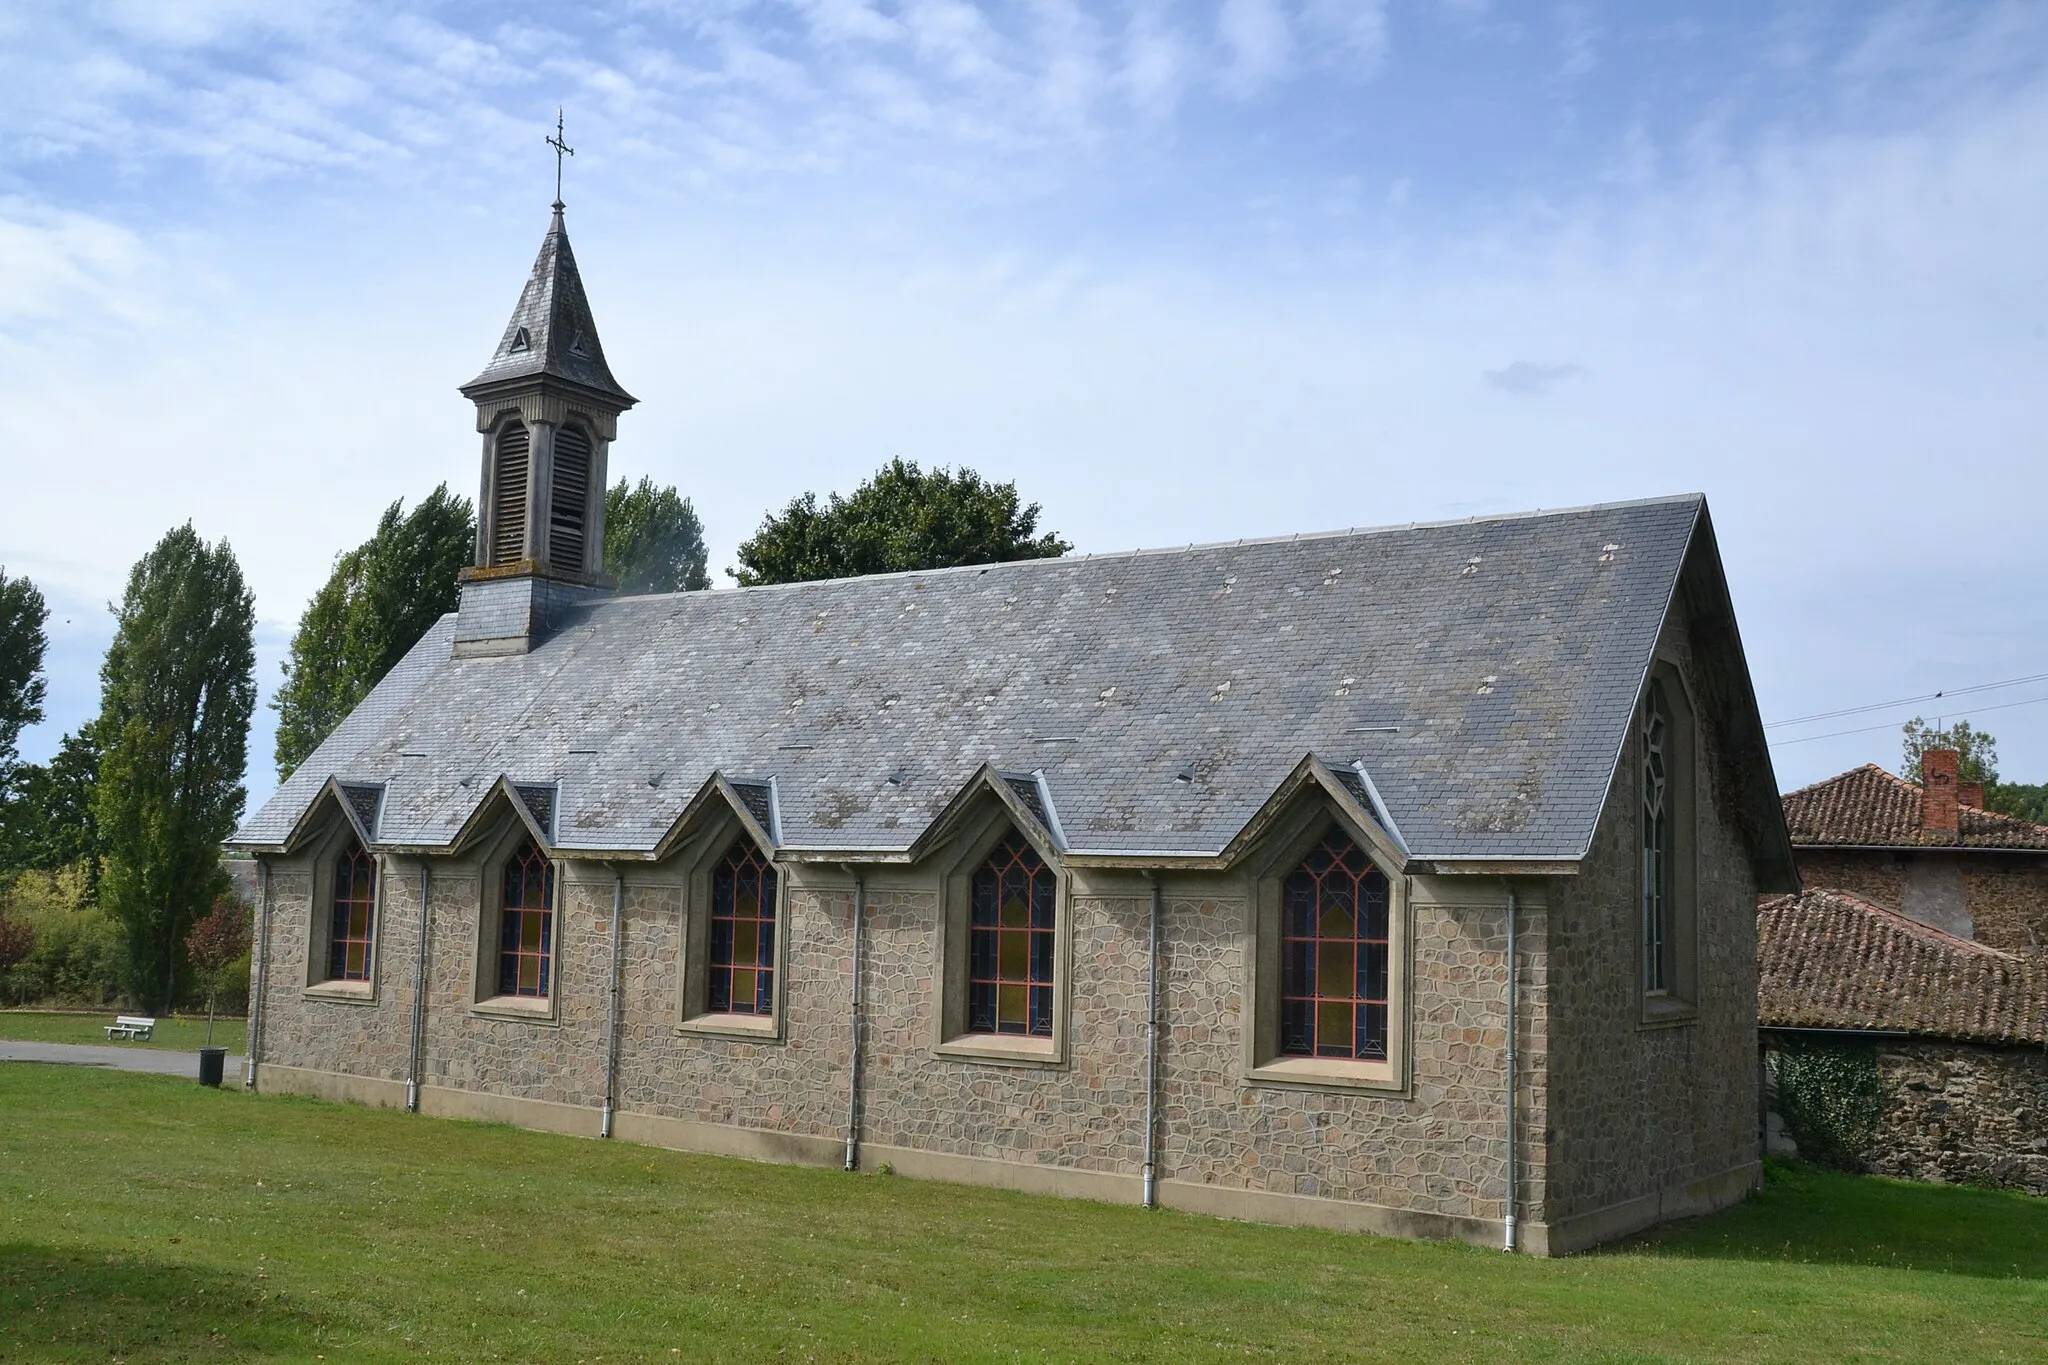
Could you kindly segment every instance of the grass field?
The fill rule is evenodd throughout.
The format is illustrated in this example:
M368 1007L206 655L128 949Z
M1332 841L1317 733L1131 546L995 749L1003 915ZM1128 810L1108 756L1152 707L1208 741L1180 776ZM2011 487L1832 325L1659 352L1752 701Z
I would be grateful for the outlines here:
M166 1078L0 1063L0 1361L329 1360L1125 1360L1940 1361L2048 1359L2048 1200L1790 1171L1745 1206L1617 1251L1547 1262L1481 1249L1266 1227L876 1176L762 1165L202 1087Z
M112 1009L95 1012L59 1012L0 1010L0 1040L109 1044L105 1029L123 1011ZM160 1018L150 1041L121 1042L116 1045L194 1052L205 1043L207 1026L204 1014L197 1017ZM219 1018L214 1022L213 1043L237 1054L245 1052L247 1027L243 1018Z

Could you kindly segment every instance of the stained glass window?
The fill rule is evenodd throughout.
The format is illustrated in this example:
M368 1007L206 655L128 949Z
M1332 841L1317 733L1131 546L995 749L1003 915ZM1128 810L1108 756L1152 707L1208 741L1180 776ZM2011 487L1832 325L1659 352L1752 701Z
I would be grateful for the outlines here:
M1347 837L1333 831L1287 877L1282 885L1280 1050L1285 1054L1380 1061L1389 1057L1389 889L1386 877Z
M708 1005L711 1012L768 1015L773 1011L776 873L750 840L737 839L713 872L710 932L710 970Z
M376 885L376 864L358 841L352 839L334 863L329 945L328 980L368 981Z
M1641 876L1645 990L1652 995L1666 994L1671 990L1673 973L1671 924L1673 863L1670 776L1672 724L1662 681L1652 681L1641 721L1642 777Z
M971 883L968 1030L974 1033L1051 1037L1056 933L1056 890L1054 873L1022 837L1012 832L976 871Z
M499 961L499 994L543 998L549 996L552 948L554 868L533 843L528 840L509 860L504 870Z

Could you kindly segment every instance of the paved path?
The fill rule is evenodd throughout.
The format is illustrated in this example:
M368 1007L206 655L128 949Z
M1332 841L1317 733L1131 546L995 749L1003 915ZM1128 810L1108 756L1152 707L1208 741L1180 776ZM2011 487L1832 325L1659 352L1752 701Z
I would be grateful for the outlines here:
M29 1061L105 1067L130 1071L190 1077L197 1080L200 1059L197 1053L116 1045L99 1045L0 1040L0 1061ZM224 1083L239 1085L245 1059L231 1054L225 1060Z

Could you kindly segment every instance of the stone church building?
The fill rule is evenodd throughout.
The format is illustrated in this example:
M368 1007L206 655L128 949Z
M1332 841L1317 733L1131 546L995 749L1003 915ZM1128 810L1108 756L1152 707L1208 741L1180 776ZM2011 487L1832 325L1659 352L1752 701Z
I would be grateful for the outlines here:
M1740 1198L1758 1173L1756 899L1798 885L1707 507L1696 495L1536 514L735 590L617 598L601 575L607 453L632 399L608 369L559 210L491 363L467 387L483 446L477 557L449 614L234 837L261 869L250 1081L255 1087L769 1160L836 1165L1255 1219L1566 1251Z

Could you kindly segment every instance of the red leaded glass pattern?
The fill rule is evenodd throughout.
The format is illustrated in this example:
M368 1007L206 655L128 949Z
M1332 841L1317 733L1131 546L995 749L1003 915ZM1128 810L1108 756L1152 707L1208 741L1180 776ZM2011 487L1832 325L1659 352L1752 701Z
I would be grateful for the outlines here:
M1026 841L1013 833L1001 842L972 878L968 1027L970 1032L1050 1037L1052 1033L1056 892L1054 874Z
M708 1008L713 1012L766 1015L773 1012L776 873L750 841L738 838L712 874Z
M367 981L369 976L376 882L375 860L353 839L334 864L329 946L328 979L341 981Z
M499 991L500 995L546 998L550 990L553 925L554 868L533 843L529 840L509 859L504 871L499 962Z
M1285 879L1282 892L1281 1052L1288 1054L1375 1061L1388 1059L1389 901L1387 877L1346 837L1333 832Z

